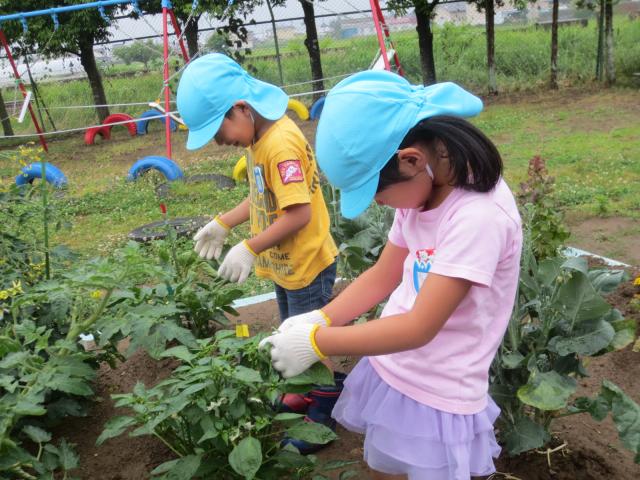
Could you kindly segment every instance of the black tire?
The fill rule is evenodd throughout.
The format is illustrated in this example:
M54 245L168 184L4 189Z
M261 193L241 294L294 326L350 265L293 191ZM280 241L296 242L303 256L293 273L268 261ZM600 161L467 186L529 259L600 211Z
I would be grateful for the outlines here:
M235 181L231 178L227 176L218 174L199 174L191 176L178 180L187 183L212 182L219 188L224 189L229 189L235 187ZM163 183L156 186L155 190L157 197L164 198L168 196L170 189L170 183Z
M167 224L176 230L178 237L188 236L194 233L211 220L211 217L201 216L199 217L182 217L166 220L168 221L158 221L144 225L135 229L128 234L129 239L142 243L158 240L166 238L167 234L165 225Z

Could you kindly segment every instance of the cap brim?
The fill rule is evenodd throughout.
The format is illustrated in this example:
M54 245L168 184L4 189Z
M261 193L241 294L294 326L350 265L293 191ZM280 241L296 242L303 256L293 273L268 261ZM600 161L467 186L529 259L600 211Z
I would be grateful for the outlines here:
M195 150L200 148L207 144L217 133L223 121L224 117L223 115L218 118L214 118L211 122L196 130L189 130L186 146L187 150Z
M340 200L341 212L343 216L349 219L352 219L358 216L366 210L374 199L377 189L379 181L379 173L377 173L361 186L353 190L348 191L344 190L340 190Z
M264 118L275 121L281 118L286 112L288 106L289 98L283 90L276 86L251 77L247 75L248 96L240 98L248 103Z

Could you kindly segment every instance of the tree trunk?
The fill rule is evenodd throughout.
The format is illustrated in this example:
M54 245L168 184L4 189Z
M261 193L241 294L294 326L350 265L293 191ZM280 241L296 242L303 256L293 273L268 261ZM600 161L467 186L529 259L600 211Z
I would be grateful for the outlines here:
M613 34L613 7L612 9L613 1L611 0L606 0L605 9L605 56L606 60L605 63L606 83L610 86L615 84L616 78L615 74Z
M487 51L488 83L488 90L490 95L495 95L498 93L496 76L495 55L495 7L494 0L486 0L485 14Z
M605 6L605 0L599 0L598 30L597 58L596 61L596 78L599 82L603 80L603 67L604 51L603 53L604 45L604 28Z
M415 12L417 21L416 29L418 34L418 38L420 55L420 62L424 85L430 85L436 83L436 75L433 48L433 34L430 27L430 21L432 10L424 10L416 8Z
M96 62L92 42L88 39L83 39L80 43L80 61L88 77L93 96L94 104L97 105L106 105L107 103L106 97L100 74ZM102 122L109 114L109 109L105 106L96 106L96 111L99 121Z
M558 50L558 20L559 0L553 0L552 11L551 40L551 54L550 77L550 88L554 89L558 88L557 78L558 74L557 60Z
M2 120L3 131L5 136L13 136L14 134L11 123L2 94L1 89L0 90L0 117Z
M312 77L314 81L313 86L313 91L319 91L324 90L323 74L322 69L320 52L317 31L315 21L315 17L314 8L312 3L308 3L304 0L300 0L301 5L304 13L304 21L306 29L306 34L305 45L308 51L309 55ZM325 94L322 93L313 93L313 100L314 102Z
M279 42L277 34L277 30L275 22L275 19L270 1L271 0L266 0L266 4L270 13L272 30L275 44L276 57L278 68L279 73L280 85L284 85L284 78L281 60L281 56L279 46Z
M198 17L193 17L186 25L184 28L184 36L186 39L187 47L189 55L189 58L194 58L199 51L198 40Z

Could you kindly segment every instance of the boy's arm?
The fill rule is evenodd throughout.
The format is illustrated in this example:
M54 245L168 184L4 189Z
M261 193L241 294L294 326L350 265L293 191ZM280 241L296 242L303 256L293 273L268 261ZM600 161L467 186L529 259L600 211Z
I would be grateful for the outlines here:
M230 228L232 228L245 222L249 219L250 213L250 201L248 196L247 198L238 204L237 206L225 213L218 216L221 222L222 222Z
M257 254L280 243L283 240L292 236L308 224L311 218L311 205L308 203L290 205L284 209L284 214L275 220L273 224L257 235L247 240L248 246Z

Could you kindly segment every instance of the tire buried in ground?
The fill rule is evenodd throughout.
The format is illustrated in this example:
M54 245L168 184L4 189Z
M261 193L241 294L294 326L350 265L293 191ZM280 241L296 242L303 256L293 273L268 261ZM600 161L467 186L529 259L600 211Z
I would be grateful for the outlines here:
M182 217L171 219L164 221L158 221L144 225L135 229L128 234L129 239L142 243L164 239L167 235L167 225L173 228L176 232L178 237L190 236L212 219L206 216L200 216L198 217Z

